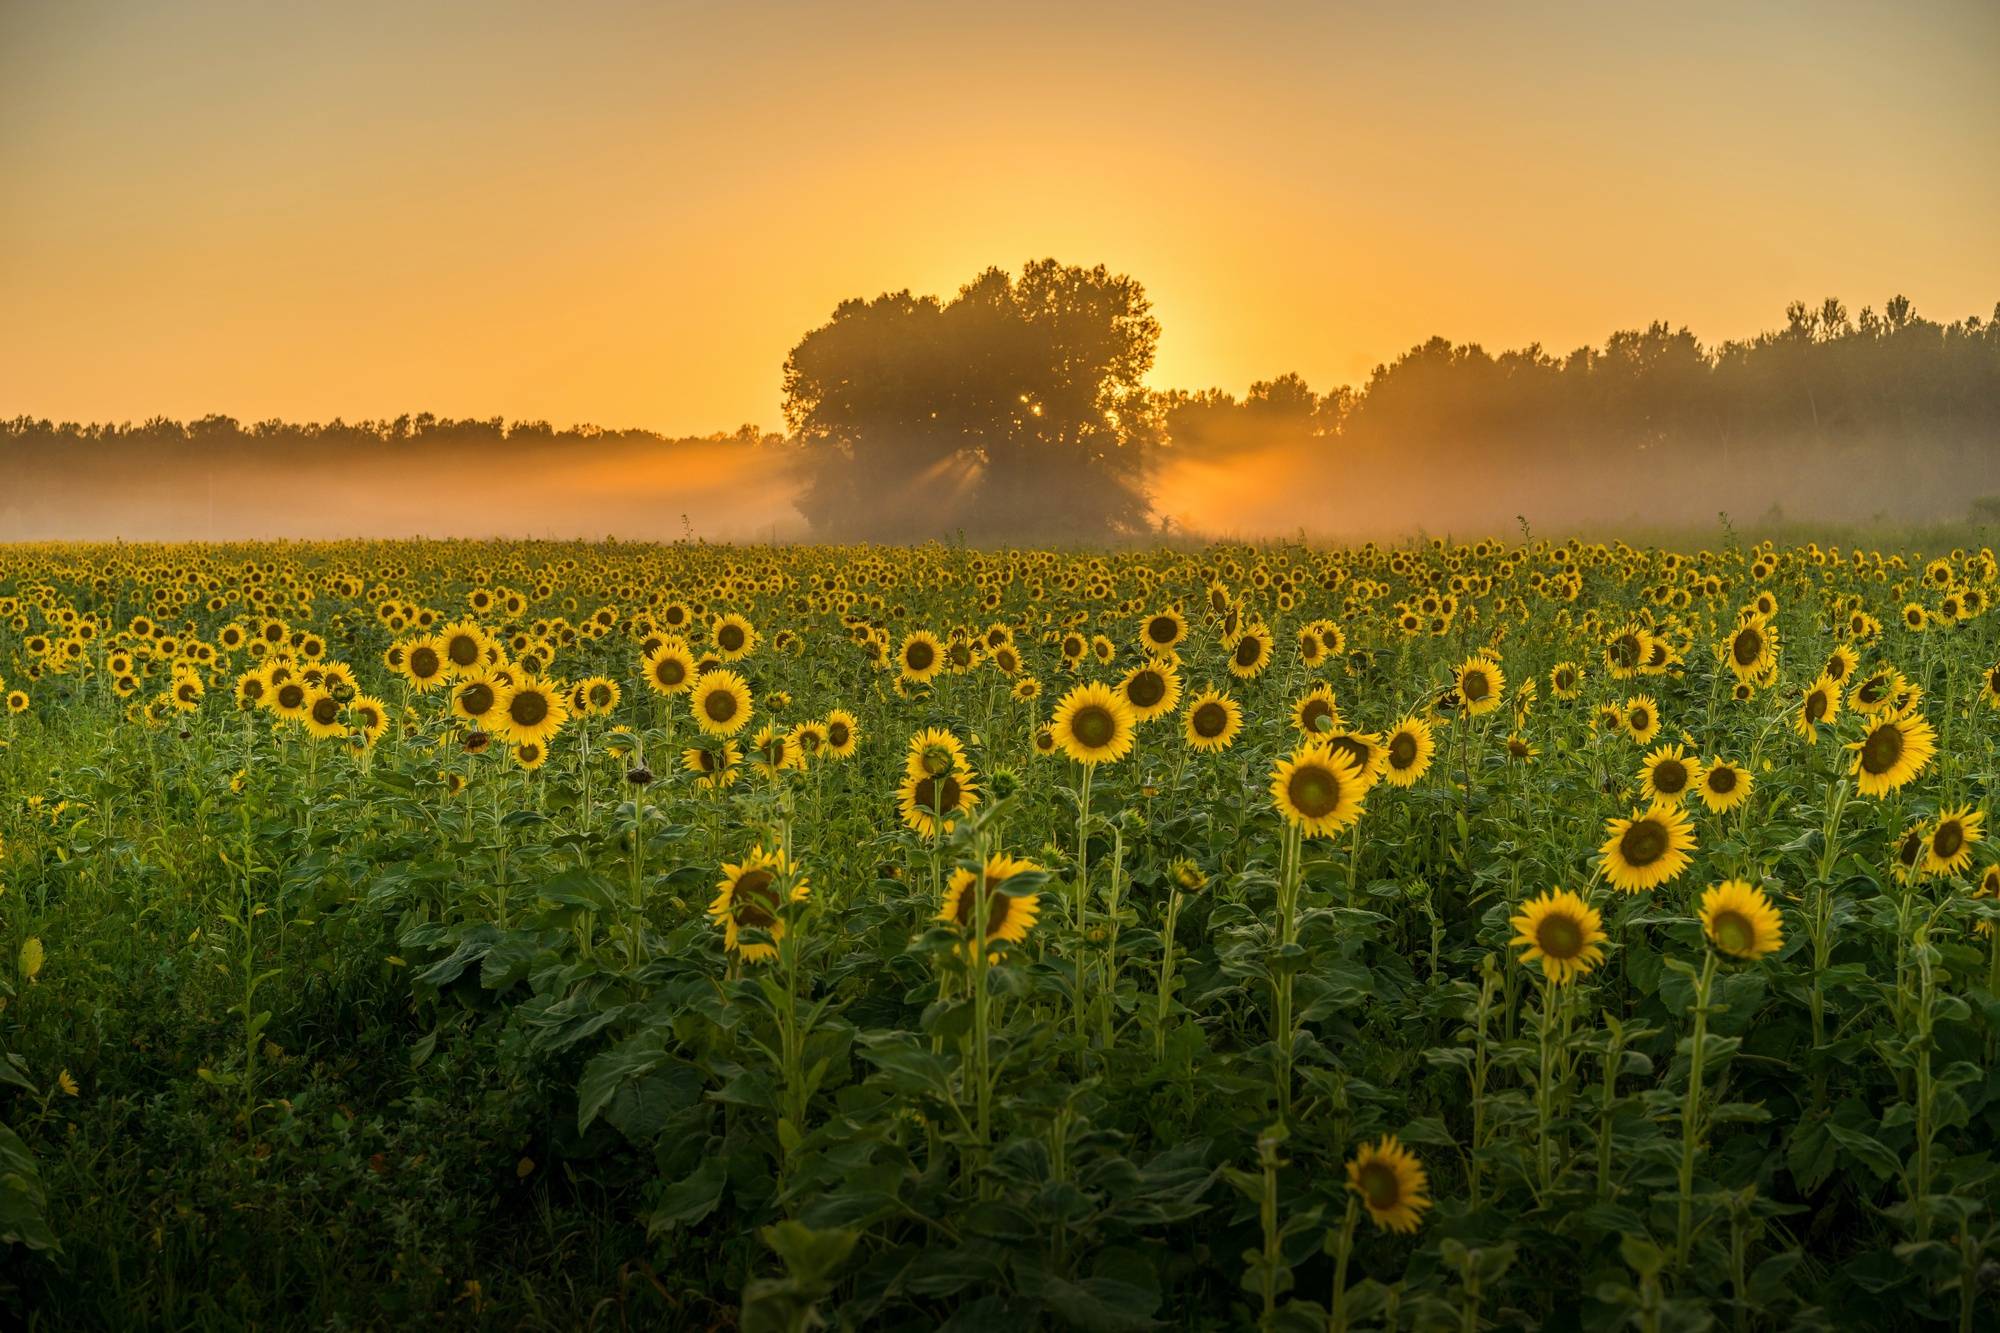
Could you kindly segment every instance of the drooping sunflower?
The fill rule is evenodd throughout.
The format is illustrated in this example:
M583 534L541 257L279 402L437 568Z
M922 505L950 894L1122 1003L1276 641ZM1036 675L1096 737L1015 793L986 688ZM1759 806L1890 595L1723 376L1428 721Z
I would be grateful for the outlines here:
M1799 710L1793 721L1794 730L1810 744L1817 744L1819 726L1832 724L1838 717L1842 700L1841 690L1835 680L1824 672L1803 694Z
M1331 684L1320 683L1296 700L1291 707L1291 720L1294 728L1310 739L1318 739L1341 726L1343 721Z
M1741 880L1728 880L1705 891L1701 901L1699 916L1706 936L1719 952L1738 959L1754 960L1779 950L1783 941L1781 915L1762 889Z
M1641 768L1641 790L1651 802L1678 802L1699 785L1703 775L1702 762L1678 744L1661 745L1645 756Z
M1635 810L1631 817L1606 820L1606 840L1601 846L1604 877L1614 888L1626 892L1641 892L1669 882L1685 870L1696 843L1688 816L1680 806L1655 804L1642 811Z
M791 874L789 864L781 849L769 852L758 845L738 864L723 864L717 895L709 907L711 919L723 927L725 948L751 964L774 960L786 932L784 906L806 900L811 895L808 876ZM742 937L745 931L763 932L766 940L747 940Z
M1178 704L1181 692L1181 684L1177 670L1164 660L1155 659L1130 670L1121 681L1118 689L1131 711L1135 722L1144 723L1171 712Z
M1930 875L1949 875L1959 873L1971 864L1974 846L1983 839L1983 814L1968 805L1940 811L1928 834L1924 850L1923 870Z
M1726 760L1714 759L1705 765L1697 786L1700 799L1711 812L1718 813L1726 812L1748 799L1753 783L1752 776L1748 770Z
M1506 687L1505 676L1498 662L1486 655L1476 655L1467 659L1457 670L1454 688L1469 716L1477 716L1495 710L1501 705Z
M748 683L733 670L720 669L701 674L690 693L689 704L691 714L702 731L713 736L734 736L750 723L754 708Z
M1603 943L1607 940L1600 913L1578 895L1558 888L1523 904L1520 912L1509 919L1517 935L1509 943L1526 947L1520 959L1525 963L1537 963L1550 982L1561 986L1594 970L1604 959Z
M1279 813L1309 838L1338 833L1357 820L1362 812L1367 783L1349 757L1320 742L1306 742L1292 756L1275 764L1269 788Z
M927 630L918 629L905 636L898 653L899 674L902 678L913 683L927 682L937 676L944 666L943 648L938 639Z
M1383 743L1384 764L1382 777L1393 786L1408 787L1421 779L1430 766L1435 749L1434 731L1430 723L1422 718L1412 716L1402 720L1390 731Z
M984 867L984 923L977 922L979 877L968 867L955 868L947 884L943 904L936 919L974 937L990 949L1002 943L1011 944L1022 943L1038 917L1040 897L1036 891L1008 893L1008 882L1018 877L1039 872L1040 867L1030 861L996 853L989 856Z
M1242 728L1242 710L1236 700L1225 692L1209 687L1191 699L1183 713L1183 732L1187 743L1191 748L1202 751L1221 751L1231 746Z
M1936 736L1932 725L1918 713L1892 715L1877 715L1862 739L1847 746L1855 755L1852 768L1860 794L1879 797L1893 791L1915 778L1927 765L1936 752Z
M976 780L968 773L953 769L937 776L906 774L898 787L898 808L903 822L921 836L928 838L949 830L955 825L957 818L978 805L980 797Z
M1364 1143L1354 1158L1346 1164L1347 1189L1358 1196L1369 1218L1380 1229L1406 1234L1417 1231L1423 1212L1430 1208L1427 1174L1419 1160L1392 1136L1385 1136L1373 1145Z
M544 747L562 729L570 715L562 691L533 676L524 676L511 686L503 687L494 715L494 730L517 746L532 742Z
M683 640L669 637L647 655L643 662L643 675L649 689L663 696L671 696L692 689L696 676L695 661L691 651Z
M1088 765L1119 761L1131 751L1136 724L1132 711L1122 696L1103 685L1093 682L1072 687L1060 701L1051 720L1051 725L1059 747L1074 761Z

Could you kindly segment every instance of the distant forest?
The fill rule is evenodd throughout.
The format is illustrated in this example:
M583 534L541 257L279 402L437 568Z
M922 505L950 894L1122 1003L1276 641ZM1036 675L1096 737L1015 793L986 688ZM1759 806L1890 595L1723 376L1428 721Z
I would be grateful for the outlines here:
M1718 510L1849 521L1961 519L1976 498L2000 492L2000 311L1939 324L1900 296L1852 315L1839 300L1792 304L1781 327L1746 340L1704 345L1689 329L1658 322L1561 355L1536 346L1498 353L1436 337L1377 367L1365 385L1317 392L1294 373L1253 384L1246 395L1143 388L1160 330L1132 279L1040 260L1015 277L990 269L948 302L903 292L844 304L786 362L786 429L673 439L649 431L414 415L349 423L240 422L228 416L92 425L20 417L0 423L0 537L395 534L681 535L682 519L703 535L915 539L962 533L977 541L1139 539L1190 528L1174 503L1205 477L1236 479L1248 498L1199 524L1211 535L1369 535L1504 526L1523 513L1539 524L1711 522Z

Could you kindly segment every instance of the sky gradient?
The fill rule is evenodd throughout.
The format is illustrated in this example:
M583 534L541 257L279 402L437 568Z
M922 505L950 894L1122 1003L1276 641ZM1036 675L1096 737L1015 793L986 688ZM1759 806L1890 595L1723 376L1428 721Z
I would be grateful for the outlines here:
M1429 335L1564 350L1657 317L1724 338L1779 324L1786 300L1839 294L1855 310L1903 291L1933 318L1990 313L2000 293L1999 7L1990 3L1599 6L612 4L0 0L0 413L89 420L201 415L356 419L414 411L638 425L678 434L777 425L784 354L841 299L905 287L947 294L979 269L1045 255L1127 271L1145 283L1164 329L1154 384L1231 389L1292 369L1320 387L1364 381L1372 366Z

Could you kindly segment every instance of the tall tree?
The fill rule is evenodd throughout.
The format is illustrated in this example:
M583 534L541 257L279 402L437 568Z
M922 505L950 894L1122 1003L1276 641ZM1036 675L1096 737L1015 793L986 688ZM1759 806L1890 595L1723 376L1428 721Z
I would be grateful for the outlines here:
M1144 484L1147 448L1158 437L1158 413L1142 381L1152 362L1160 330L1140 284L1128 277L1047 260L1030 262L1016 278L996 267L980 274L947 303L903 291L841 304L828 323L808 333L787 357L784 382L786 422L802 448L800 510L822 536L919 539L960 530L981 540L1093 539L1143 531L1150 519Z

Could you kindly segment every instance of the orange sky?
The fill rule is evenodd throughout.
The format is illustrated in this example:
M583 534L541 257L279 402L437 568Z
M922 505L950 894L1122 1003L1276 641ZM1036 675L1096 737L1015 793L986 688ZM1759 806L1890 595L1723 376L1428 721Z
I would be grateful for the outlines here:
M1288 369L1328 388L1436 331L1501 347L1537 340L1561 350L1658 316L1728 337L1778 324L1786 300L1840 294L1855 310L1902 290L1937 318L1990 313L2000 291L1999 5L1706 5L1107 5L613 4L66 0L0 6L0 414L123 420L158 414L358 418L423 410L700 431L776 425L784 353L843 298L907 286L946 293L982 266L1041 256L1108 264L1145 282L1164 327L1156 384L1233 389Z

